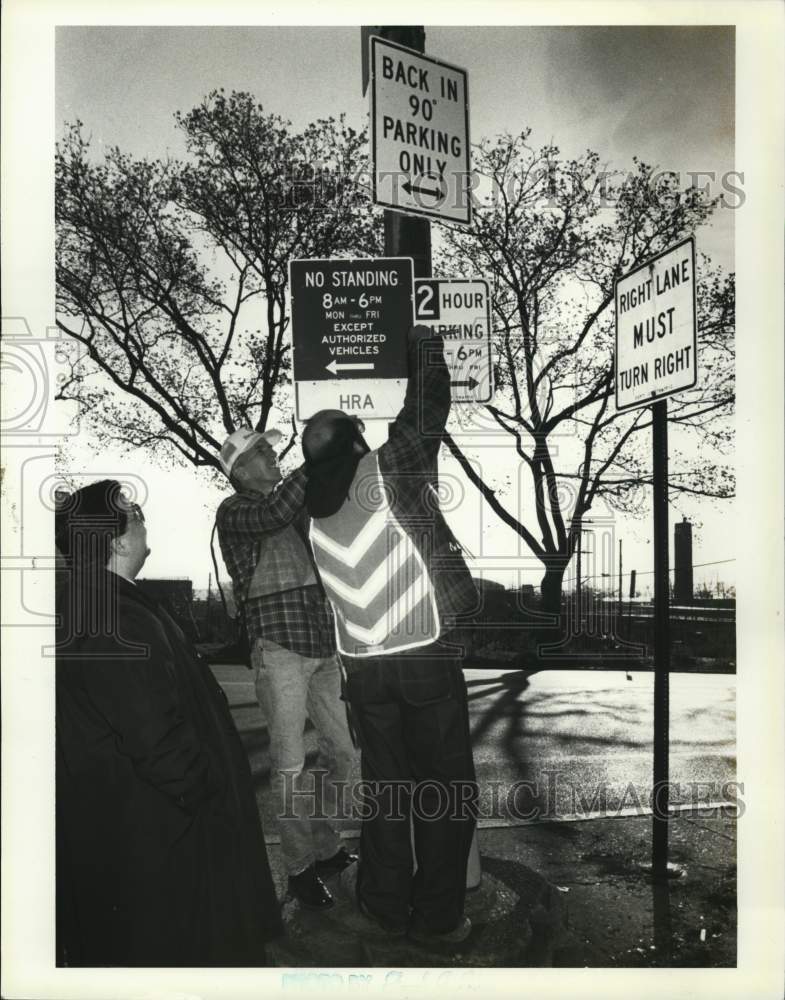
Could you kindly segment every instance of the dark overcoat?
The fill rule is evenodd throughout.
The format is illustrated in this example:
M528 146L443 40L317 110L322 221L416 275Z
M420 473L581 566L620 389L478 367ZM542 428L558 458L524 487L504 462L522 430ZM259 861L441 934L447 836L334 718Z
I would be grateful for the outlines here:
M257 966L265 963L265 942L283 931L255 798L248 760L231 717L226 697L210 670L169 615L131 583L110 572L74 577L58 588L57 695L56 723L57 935L58 964L72 966Z

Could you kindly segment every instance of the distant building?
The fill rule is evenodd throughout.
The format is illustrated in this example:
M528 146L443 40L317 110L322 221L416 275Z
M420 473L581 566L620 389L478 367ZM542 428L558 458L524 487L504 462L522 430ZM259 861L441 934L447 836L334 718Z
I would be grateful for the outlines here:
M676 605L690 605L693 601L693 565L692 542L692 525L684 517L682 522L674 525L674 591L673 600Z

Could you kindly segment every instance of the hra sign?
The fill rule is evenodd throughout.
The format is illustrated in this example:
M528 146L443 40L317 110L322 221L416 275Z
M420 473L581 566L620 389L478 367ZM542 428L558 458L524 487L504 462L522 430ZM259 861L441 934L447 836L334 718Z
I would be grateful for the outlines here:
M489 287L484 279L416 279L415 284L415 319L443 337L445 359L450 370L453 402L489 402L493 394L493 370L490 339L491 325Z
M374 202L401 211L467 225L471 223L471 183L468 122L468 85L466 71L378 37L371 35L371 141Z
M304 420L320 409L335 409L373 419L394 417L402 406L407 378L407 334L412 322L413 263L411 258L290 260L290 274L295 411L298 420Z
M697 359L695 283L695 240L691 237L663 252L618 280L615 289L616 332L615 375L616 406L618 410L637 408L694 386L697 379Z

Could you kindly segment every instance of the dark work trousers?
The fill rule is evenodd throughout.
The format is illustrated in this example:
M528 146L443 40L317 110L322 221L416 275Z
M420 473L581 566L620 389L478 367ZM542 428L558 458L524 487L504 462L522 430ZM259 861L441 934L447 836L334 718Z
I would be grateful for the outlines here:
M459 659L435 644L404 654L361 659L345 657L346 674L345 697L349 702L360 748L363 784L360 808L363 816L357 892L369 911L389 924L403 928L411 918L434 932L453 930L463 915L467 862L477 814L477 788L470 739L466 687ZM417 868L414 876L409 817L413 823Z

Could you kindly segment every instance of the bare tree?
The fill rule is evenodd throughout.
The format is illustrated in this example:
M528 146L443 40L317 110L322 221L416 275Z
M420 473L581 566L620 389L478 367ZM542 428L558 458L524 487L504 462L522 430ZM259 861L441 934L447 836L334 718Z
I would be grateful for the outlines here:
M608 174L592 151L577 159L562 159L556 146L533 150L527 132L481 143L474 151L474 166L483 181L476 200L474 223L470 231L449 230L444 237L439 274L484 275L492 280L497 395L485 411L496 426L510 435L517 457L525 466L534 501L531 521L508 509L449 434L444 438L450 451L502 521L512 528L543 563L542 594L545 608L558 611L564 572L579 543L582 521L598 497L627 512L639 509L642 488L651 482L650 463L644 445L651 422L648 408L620 414L613 405L614 280L706 222L715 204L697 189L679 190L672 175L660 174L636 159L629 175ZM698 293L699 383L670 402L670 424L700 441L702 450L671 451L670 494L690 493L710 497L731 497L734 479L721 458L732 438L728 419L734 404L733 361L734 275L724 275L702 256Z
M241 424L263 429L290 372L289 345L284 337L288 322L288 260L293 257L327 256L350 252L373 254L379 251L370 205L360 183L367 137L337 119L320 120L297 133L280 117L268 114L247 94L217 92L175 122L185 135L189 158L184 162L132 159L115 147L96 160L79 122L69 127L56 152L56 266L58 327L81 344L85 353L59 391L60 398L80 398L82 413L92 414L97 438L165 455L173 453L197 466L218 467L217 455L222 438Z

